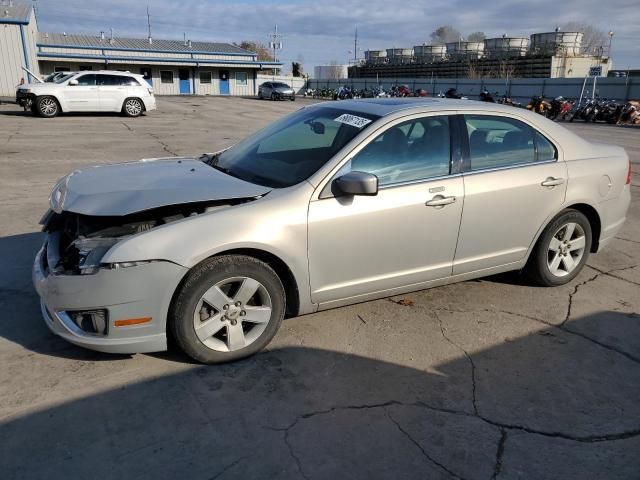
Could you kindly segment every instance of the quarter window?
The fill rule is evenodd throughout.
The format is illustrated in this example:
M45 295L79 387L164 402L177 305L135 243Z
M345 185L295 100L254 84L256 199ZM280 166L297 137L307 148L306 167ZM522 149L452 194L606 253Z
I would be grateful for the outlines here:
M247 77L247 73L245 72L236 72L236 84L240 86L245 86L248 84Z
M525 123L507 117L472 115L465 115L468 134L471 163L471 170L482 170L556 159L556 152L554 147L547 139Z
M173 71L160 71L161 83L166 84L170 84L174 83L174 78Z
M377 175L380 186L404 182L420 180L447 175L450 171L450 138L448 116L432 116L402 123L388 129L372 141L355 156L350 161L350 170L355 171L361 171Z
M211 84L212 82L212 76L211 72L200 72L199 76L201 85L202 84Z
M548 161L552 160L557 159L557 152L553 144L545 137L537 131L535 131L536 155L537 161Z

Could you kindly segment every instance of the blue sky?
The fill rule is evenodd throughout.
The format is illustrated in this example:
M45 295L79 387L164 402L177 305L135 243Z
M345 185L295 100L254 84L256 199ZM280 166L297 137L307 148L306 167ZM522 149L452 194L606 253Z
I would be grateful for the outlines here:
M489 0L411 0L404 2L385 0L247 0L236 1L156 0L143 1L123 0L36 0L41 31L96 34L114 27L115 35L146 37L147 28L146 7L150 6L154 38L181 39L184 31L189 39L229 42L245 40L267 42L269 33L276 23L284 36L284 48L280 55L282 62L302 61L307 72L313 72L313 66L333 61L346 62L353 47L354 28L357 24L362 49L383 49L395 46L409 47L429 41L429 34L441 24L451 24L464 34L482 30L489 36L527 36L534 32L552 31L556 25L572 21L588 22L605 31L613 30L613 59L615 68L640 67L640 5L637 0Z

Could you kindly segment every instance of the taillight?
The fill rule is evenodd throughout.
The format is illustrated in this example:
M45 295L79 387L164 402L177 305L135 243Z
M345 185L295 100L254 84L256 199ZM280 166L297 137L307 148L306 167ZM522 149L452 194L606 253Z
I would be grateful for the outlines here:
M632 184L631 183L632 176L631 163L629 163L628 173L626 181L627 186L628 185Z

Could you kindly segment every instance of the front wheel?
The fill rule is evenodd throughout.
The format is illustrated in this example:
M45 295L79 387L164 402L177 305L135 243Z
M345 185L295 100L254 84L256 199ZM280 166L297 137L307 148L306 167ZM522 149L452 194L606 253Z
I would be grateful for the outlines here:
M588 258L592 243L592 230L589 222L585 215L576 210L568 209L558 215L545 229L535 246L525 270L531 279L536 283L543 286L558 286L568 283L578 275L584 266Z
M43 97L38 97L35 103L37 113L41 116L47 118L52 118L56 116L60 111L60 107L56 98L49 96L41 96Z
M228 255L208 259L193 269L179 289L169 312L169 328L178 345L191 357L200 362L209 364L226 362L246 357L259 351L269 343L279 328L285 313L285 292L280 279L269 265L252 257L241 255Z
M292 96L291 96L290 100L293 101L297 100L296 99L295 95L294 95Z

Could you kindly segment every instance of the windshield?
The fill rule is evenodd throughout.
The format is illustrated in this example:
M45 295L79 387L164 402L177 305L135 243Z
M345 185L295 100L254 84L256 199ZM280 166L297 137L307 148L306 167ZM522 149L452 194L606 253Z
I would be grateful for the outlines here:
M326 107L302 109L284 118L263 130L251 136L212 159L211 165L231 175L249 182L273 188L284 188L300 183L308 178L319 169L344 146L379 117L374 115Z
M70 74L66 74L58 78L54 78L53 81L54 83L59 84L60 84L71 78L72 76L76 74L71 73Z
M273 86L276 88L292 88L287 85L288 84L280 83L273 83Z

